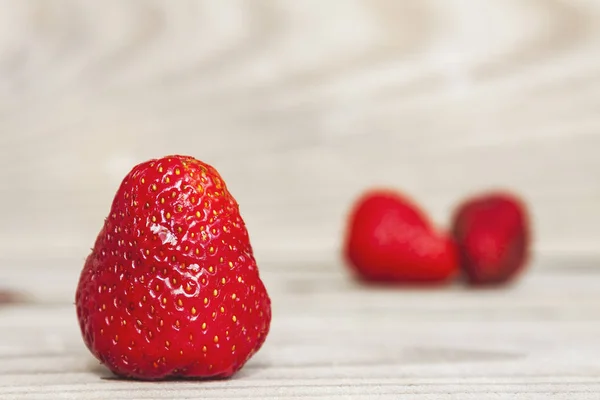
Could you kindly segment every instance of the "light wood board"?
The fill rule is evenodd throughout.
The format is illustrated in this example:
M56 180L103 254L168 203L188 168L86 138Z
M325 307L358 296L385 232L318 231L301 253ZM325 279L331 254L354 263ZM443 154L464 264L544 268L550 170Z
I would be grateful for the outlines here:
M323 273L315 266L296 265L285 269L294 273L268 268L262 273L273 300L273 325L265 346L238 375L229 381L144 383L116 380L90 356L81 339L72 303L59 301L46 304L37 302L0 308L0 399L89 399L240 398L271 399L312 398L367 399L600 399L600 310L599 273L592 268L579 268L577 273L559 268L539 268L526 275L518 285L496 290L466 290L459 285L443 289L372 288L362 286L351 280L340 265L336 273Z
M259 0L255 1L225 0L0 0L0 222L0 253L20 257L34 251L55 256L77 254L84 258L120 181L136 162L172 153L188 153L217 166L240 203L260 256L295 254L293 258L327 258L337 248L345 214L357 193L371 185L390 185L413 195L443 227L453 206L471 192L502 186L516 190L530 203L536 231L536 249L548 253L599 253L600 231L600 114L600 3L596 0Z
M600 206L600 0L206 0L0 0L0 285L21 291L26 303L0 308L0 399L329 398L488 399L600 399ZM240 204L264 278L275 302L273 327L265 348L231 381L144 384L114 380L90 358L79 337L72 302L78 274L121 179L136 162L170 153L188 153L217 166ZM490 187L509 187L526 197L533 217L537 263L521 284L508 290L476 292L455 287L438 291L384 291L361 288L348 279L338 259L345 214L356 194L371 185L390 185L411 194L443 228L455 204L468 194Z

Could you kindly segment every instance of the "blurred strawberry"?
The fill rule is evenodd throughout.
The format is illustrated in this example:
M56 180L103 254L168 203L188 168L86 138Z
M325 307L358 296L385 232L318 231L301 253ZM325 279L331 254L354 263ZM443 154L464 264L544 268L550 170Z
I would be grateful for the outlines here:
M398 193L388 190L373 190L364 194L357 202L350 214L344 248L344 255L349 264L361 279L369 281L408 283L440 282L445 281L452 277L457 269L455 246L448 237L435 231L425 214L407 198Z
M472 284L499 284L512 280L524 267L528 258L530 241L530 229L525 203L515 196L508 193L492 192L469 199L458 207L453 220L453 235L458 245L461 267L468 281Z

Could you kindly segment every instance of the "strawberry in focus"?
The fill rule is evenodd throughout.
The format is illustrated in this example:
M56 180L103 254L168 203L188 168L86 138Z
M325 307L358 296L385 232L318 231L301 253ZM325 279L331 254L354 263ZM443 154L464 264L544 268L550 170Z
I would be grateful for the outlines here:
M473 285L494 284L504 283L513 279L524 268L529 254L530 236L528 217L524 203L515 196L507 193L492 192L469 199L458 207L452 223L453 229L453 235L458 245L461 267L468 281Z
M350 214L344 249L345 258L356 273L359 278L368 281L407 283L443 282L452 277L457 269L457 257L453 241L436 231L424 213L406 197L389 190L373 190L364 194L357 202Z
M238 206L219 174L213 167L191 157L173 155L139 164L125 177L114 198L109 215L82 270L76 294L77 315L85 344L100 361L119 376L147 380L153 380L171 377L206 378L224 378L233 375L261 347L269 331L271 315L270 299L260 278L245 225L240 215Z

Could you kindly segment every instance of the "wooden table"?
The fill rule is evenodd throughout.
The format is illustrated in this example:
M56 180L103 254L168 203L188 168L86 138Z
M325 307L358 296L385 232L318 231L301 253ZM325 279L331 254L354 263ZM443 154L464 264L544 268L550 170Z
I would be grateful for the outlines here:
M600 272L593 269L596 265L574 263L533 269L516 287L492 290L466 290L459 285L443 289L378 288L364 287L350 280L341 266L299 265L278 268L274 265L264 265L263 275L272 297L274 314L271 332L263 349L232 380L212 382L177 382L147 383L116 380L88 354L80 337L73 305L68 299L74 287L66 287L52 301L40 302L33 297L30 302L0 307L0 399L209 399L244 398L267 399L316 398L362 399L600 399ZM48 282L70 284L77 277Z
M0 399L42 399L289 398L526 399L600 399L600 156L600 0L0 0L0 286L26 293L23 302L0 306ZM93 360L81 342L72 302L78 273L121 180L135 163L171 153L189 153L216 166L240 203L274 307L273 329L263 349L232 381L139 383L115 380ZM529 202L534 224L536 263L518 286L501 290L468 291L458 287L435 290L363 288L349 280L337 258L344 217L355 195L370 185L389 185L412 195L442 227L456 203L472 192L498 186L513 188Z

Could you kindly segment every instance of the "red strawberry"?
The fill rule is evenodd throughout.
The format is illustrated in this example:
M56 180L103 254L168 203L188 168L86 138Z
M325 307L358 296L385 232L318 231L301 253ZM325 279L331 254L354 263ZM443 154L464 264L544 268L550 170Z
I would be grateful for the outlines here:
M462 268L469 282L473 284L494 284L503 283L513 279L518 272L523 269L527 259L529 250L530 238L528 219L524 203L514 196L506 193L495 192L478 196L467 201L458 207L453 220L453 234L458 245Z
M389 190L375 190L366 193L359 199L350 216L344 250L346 258L360 278L370 281L397 282L435 282L444 281L451 277L457 269L455 248L451 240L436 232L423 212L407 198Z
M218 173L214 168L193 158L175 155L139 164L125 177L114 199L110 213L83 268L76 294L77 315L85 343L92 353L118 376L152 380L170 377L188 377L203 378L232 376L261 347L269 330L271 316L270 299L260 279L245 225L239 213L238 205Z

